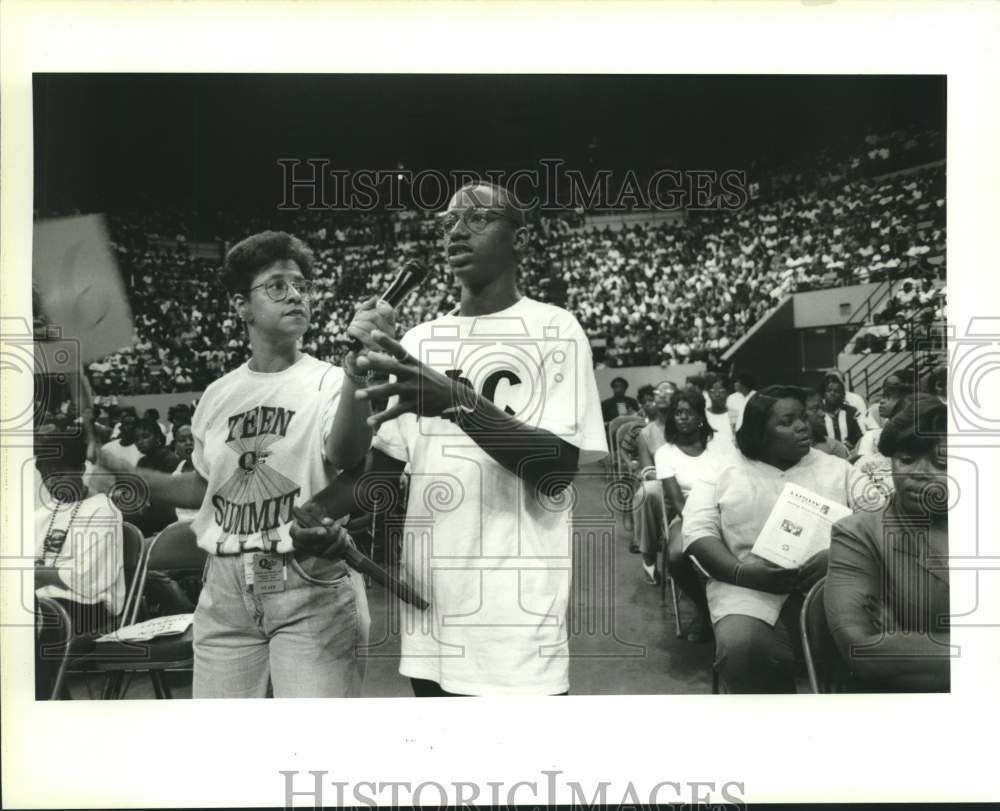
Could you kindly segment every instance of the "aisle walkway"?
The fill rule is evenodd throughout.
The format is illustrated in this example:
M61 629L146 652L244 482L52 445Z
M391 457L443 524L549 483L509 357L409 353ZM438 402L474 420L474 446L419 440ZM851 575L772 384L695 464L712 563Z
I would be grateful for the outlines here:
M571 691L574 695L711 693L712 644L692 644L675 636L672 609L667 591L667 606L661 605L661 589L645 584L639 556L628 552L628 541L620 524L609 520L606 499L611 497L602 465L585 468L577 478L578 499L574 511L574 571L570 613ZM385 632L388 623L385 599L381 589L374 588L369 591L374 649L369 664L365 690L366 696L411 696L408 682L398 675L399 638ZM693 607L681 596L682 628L693 617Z

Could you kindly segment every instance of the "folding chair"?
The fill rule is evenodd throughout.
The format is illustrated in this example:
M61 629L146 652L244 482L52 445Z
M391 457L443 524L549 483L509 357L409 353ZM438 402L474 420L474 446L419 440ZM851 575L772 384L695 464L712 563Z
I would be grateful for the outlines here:
M823 599L825 584L825 577L812 587L804 600L800 616L800 630L804 659L811 689L815 694L846 692L849 676L849 669L840 656L828 626Z
M169 637L160 637L141 642L103 641L95 645L95 668L107 674L102 695L103 699L121 699L124 695L123 683L125 674L144 672L149 674L157 698L172 698L163 675L164 671L191 669L193 665L193 630L189 627L183 634ZM208 554L198 546L189 522L174 522L151 540L141 567L137 585L137 604L141 603L150 569L161 571L173 577L202 577ZM137 605L132 618L133 622L139 617ZM118 632L126 631L128 626L122 626Z
M638 434L645 424L643 419L635 415L627 415L613 419L609 425L609 433L612 437L613 456L612 461L612 481L616 493L618 487L629 487L628 499L611 498L612 510L617 506L625 530L630 533L633 529L631 506L634 485L633 474L630 463L630 449L635 446Z
M95 649L95 637L103 633L109 633L135 621L139 609L140 595L138 580L147 550L147 544L139 529L127 521L122 521L122 564L126 593L121 611L113 624L100 630L97 634L72 636L69 643L70 657L66 667L67 673L86 673L92 671L96 660ZM70 698L67 691L63 697Z
M55 700L60 699L73 641L72 624L66 608L54 599L36 595L35 602L36 667L36 700ZM59 662L49 695L43 696L39 694L42 686L39 679L43 662L47 662L57 657Z
M661 605L666 606L666 590L669 583L674 618L675 632L677 637L683 636L679 614L679 603L676 586L673 578L669 575L668 564L669 524L667 517L667 510L665 505L663 514L664 518L663 525L663 540L660 563L661 577Z

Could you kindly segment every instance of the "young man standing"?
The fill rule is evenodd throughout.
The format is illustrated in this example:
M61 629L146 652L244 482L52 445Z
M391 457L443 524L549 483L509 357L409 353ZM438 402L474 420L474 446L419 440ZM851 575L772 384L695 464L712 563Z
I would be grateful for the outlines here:
M599 460L607 453L588 339L574 317L563 309L523 297L517 287L517 257L528 241L523 216L501 187L474 183L457 191L440 221L448 264L461 287L460 304L452 313L409 330L398 343L380 332L371 336L386 353L369 352L357 365L392 374L392 382L357 392L358 398L392 397L388 408L368 420L380 429L375 439L375 467L394 475L410 464L410 480L401 572L431 603L424 613L402 603L401 674L411 679L415 695L560 694L569 691L567 611L572 560L571 499L564 492L580 464Z

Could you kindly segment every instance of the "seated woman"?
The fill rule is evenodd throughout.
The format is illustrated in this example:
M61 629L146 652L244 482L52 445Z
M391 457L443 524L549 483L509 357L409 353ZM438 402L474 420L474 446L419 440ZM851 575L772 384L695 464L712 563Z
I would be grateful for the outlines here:
M856 514L837 522L833 528L824 604L833 638L854 679L854 687L865 691L946 692L950 689L948 538L948 491L946 457L947 406L934 395L919 395L906 403L884 426L878 451L891 459L895 493L883 511Z
M182 460L166 448L166 438L159 423L154 418L144 417L136 423L134 435L135 445L142 455L135 467L172 474L176 471ZM146 538L154 535L178 519L174 508L156 504L145 504L138 511L127 513L126 519L137 526Z
M878 488L887 503L894 491L891 459L883 455L878 449L884 427L880 427L865 434L855 450L862 451L853 462L855 468L865 474L874 487ZM897 394L892 400L884 398L881 402L883 419L883 424L892 419L909 401L911 394Z
M40 476L35 513L35 588L37 596L54 598L68 611L73 637L91 637L113 630L116 618L122 611L126 593L123 562L123 537L122 514L105 493L89 494L83 482L88 442L78 434L50 433L35 435L35 465ZM51 658L39 655L36 659L36 696L50 695L58 663Z
M662 537L665 518L662 490L655 474L654 455L666 440L664 434L664 416L672 394L677 390L673 382L663 381L656 386L653 393L653 417L641 430L637 439L638 467L638 478L632 503L634 523L634 540L630 551L641 552L643 568L648 585L660 584L660 575L656 568L656 558Z
M801 388L772 385L751 397L746 405L742 424L736 435L738 450L716 469L714 477L694 483L683 513L683 540L686 553L693 555L710 576L706 591L716 639L716 666L729 693L795 692L793 645L798 638L798 620L803 594L826 573L827 551L819 552L797 569L782 569L752 554L752 548L786 482L792 482L842 505L872 509L880 505L863 501L870 494L861 475L842 459L811 449L811 434Z
M181 475L195 470L192 460L192 455L194 447L194 442L191 425L185 423L177 426L174 431L174 444L177 456L180 460L176 468L172 471L172 475ZM179 507L175 509L177 521L193 521L199 510L186 509Z
M688 634L688 640L694 642L707 641L710 637L710 623L704 585L689 558L684 554L682 541L683 523L682 515L688 495L696 481L712 478L715 466L723 462L727 446L719 446L719 440L713 439L715 432L707 420L705 398L697 389L691 388L674 393L665 416L664 428L666 441L655 453L656 475L662 486L662 493L673 515L668 528L667 563L668 573L695 604L697 612L696 619Z
M729 396L726 380L720 375L714 374L708 374L705 378L705 393L709 400L706 415L707 422L715 432L715 440L719 443L723 443L733 448L735 444L735 438L726 403Z

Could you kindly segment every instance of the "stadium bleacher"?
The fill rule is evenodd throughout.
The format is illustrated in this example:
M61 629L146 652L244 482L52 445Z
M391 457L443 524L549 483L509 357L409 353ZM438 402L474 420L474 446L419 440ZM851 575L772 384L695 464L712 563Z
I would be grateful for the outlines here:
M939 134L933 132L873 134L847 156L822 155L807 175L795 167L767 175L765 194L738 211L691 212L672 222L642 222L618 230L588 226L584 217L536 216L521 267L522 290L529 295L573 311L594 343L595 363L609 368L705 361L710 370L719 368L721 355L786 293L908 277L916 290L937 289L945 275L945 205L943 165L912 166L937 152ZM314 299L314 326L305 339L304 350L337 363L346 346L344 331L356 303L383 289L403 261L418 256L432 269L428 280L401 308L399 320L404 329L454 307L450 278L440 254L432 213L352 214L298 213L276 220L262 215L216 214L208 224L193 211L165 208L149 213L109 213L109 223L133 312L136 336L133 345L91 364L88 371L96 396L197 391L244 360L246 348L216 275L225 246L256 230L281 227L303 238L315 250L318 292ZM892 302L877 317L884 323L898 320Z

